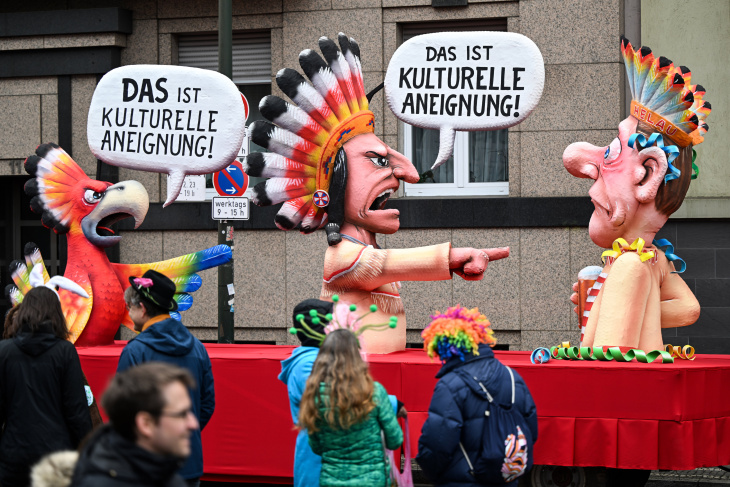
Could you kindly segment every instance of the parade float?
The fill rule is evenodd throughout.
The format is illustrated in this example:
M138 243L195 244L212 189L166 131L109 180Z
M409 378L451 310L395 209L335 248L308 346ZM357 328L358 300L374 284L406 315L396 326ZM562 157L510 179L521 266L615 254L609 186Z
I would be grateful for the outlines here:
M654 234L679 206L696 171L691 147L702 141L710 106L700 85L692 85L689 69L620 41L633 98L630 115L619 126L618 138L602 148L579 142L565 149L564 165L572 175L596 180L590 192L596 208L588 229L593 240L604 252L605 266L582 274L572 299L580 308L583 330L580 346L546 344L535 352L496 351L496 357L522 375L538 406L539 438L535 446L533 484L548 485L549 466L564 467L568 485L586 485L582 467L684 470L730 463L730 396L716 385L730 381L730 356L695 354L691 348L664 347L660 328L690 325L700 312L696 300L677 273L685 267L668 242L654 241ZM396 327L365 338L372 375L408 406L413 454L440 366L420 350L404 350L405 316L399 293L400 281L450 279L453 272L467 279L481 279L489 261L508 256L507 249L455 249L448 243L416 249L379 249L374 236L399 230L398 212L384 207L401 182L418 178L411 162L375 136L356 42L342 35L338 46L328 38L319 39L324 60L313 51L303 51L299 61L311 84L293 69L278 73L276 82L292 103L271 96L264 99L260 111L271 122L256 122L251 128L252 139L269 151L248 157L245 166L250 175L271 178L255 188L255 202L262 205L282 204L274 221L278 228L319 234L307 238L327 240L321 298L336 294L361 306L376 305L373 322L385 322L396 316ZM59 289L70 323L85 322L76 335L78 349L93 393L100 395L114 371L124 342L109 343L125 314L120 296L125 276L153 268L174 277L182 297L195 286L194 271L225 260L225 253L210 248L198 257L185 256L170 262L134 266L86 261L71 266L72 259L99 253L119 240L98 231L119 213L143 219L147 202L140 183L111 184L86 178L59 147L44 146L25 165L34 178L28 187L47 227L69 234L69 277L93 298L77 309L72 305L83 298ZM425 36L406 42L387 70L385 98L395 115L408 123L441 130L441 147L435 165L447 161L455 130L498 130L518 123L535 108L542 92L544 73L540 53L526 37L515 34L487 32ZM282 483L291 479L294 440L285 386L276 380L282 360L292 354L289 346L207 344L216 381L217 411L203 434L206 479ZM162 166L101 152L97 155L108 163L179 175L195 173L173 161ZM459 83L464 93L450 93L447 88L415 88L420 76L431 76L432 86L452 61L452 76L471 72L471 83ZM470 42L477 35L494 47L489 61L448 57ZM34 256L17 266L15 300L20 302ZM137 188L134 203L119 203L126 188ZM488 92L490 71L503 79L492 94ZM444 56L433 67L413 53L420 51L425 58ZM78 255L71 254L71 240L83 242ZM100 151L106 148L103 130L98 138ZM459 114L459 107L468 104L472 112ZM59 199L61 193L75 196L73 200ZM160 75L171 67L158 66Z

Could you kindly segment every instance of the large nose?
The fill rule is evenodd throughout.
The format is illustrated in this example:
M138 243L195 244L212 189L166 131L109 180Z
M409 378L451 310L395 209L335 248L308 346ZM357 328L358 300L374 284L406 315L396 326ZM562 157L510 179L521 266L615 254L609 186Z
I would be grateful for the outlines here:
M563 162L565 167L569 173L576 177L583 178L598 179L599 167L603 159L605 148L598 147L585 142L579 142L569 145L565 150L563 156Z
M420 180L420 175L409 159L402 154L389 147L389 158L390 164L393 169L393 173L396 178L414 184Z

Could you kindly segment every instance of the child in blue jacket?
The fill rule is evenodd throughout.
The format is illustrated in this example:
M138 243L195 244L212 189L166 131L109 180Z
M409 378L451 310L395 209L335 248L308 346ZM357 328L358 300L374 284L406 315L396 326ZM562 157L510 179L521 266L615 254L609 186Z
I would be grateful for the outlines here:
M290 357L282 362L282 371L278 378L287 385L292 417L294 424L298 423L300 401L313 365L319 351L320 341L302 332L302 325L296 320L297 315L302 314L309 327L315 331L324 334L324 327L322 323L313 324L310 310L316 310L319 315L326 315L332 313L334 303L315 299L307 299L298 304L294 309L293 316L293 324L297 331L297 338L301 341L301 346L296 348ZM321 457L313 452L309 444L307 430L301 430L297 437L295 450L294 471L294 487L306 487L319 486L319 480L321 468Z

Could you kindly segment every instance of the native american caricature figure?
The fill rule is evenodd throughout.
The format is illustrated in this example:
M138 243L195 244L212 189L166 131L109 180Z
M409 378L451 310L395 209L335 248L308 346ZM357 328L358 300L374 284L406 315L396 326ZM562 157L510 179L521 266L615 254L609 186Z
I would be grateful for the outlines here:
M588 297L582 319L582 346L616 346L648 350L663 350L661 329L690 325L698 319L700 308L695 296L677 273L684 271L685 263L673 254L673 248L667 240L653 240L671 214L681 206L692 179L696 177L692 146L701 143L708 127L704 120L712 108L704 99L704 87L691 84L691 72L685 66L676 66L665 57L655 57L649 48L634 49L626 38L621 38L621 47L632 95L631 115L620 123L617 137L606 147L598 147L584 142L571 144L564 152L563 161L566 168L575 177L595 179L589 193L595 207L589 226L590 238L600 247L612 249L603 253L605 265ZM579 297L574 293L570 300L579 305Z
M281 230L299 229L302 233L310 233L324 226L329 246L325 258L321 299L327 299L337 293L343 301L355 304L361 309L376 303L378 310L367 317L368 322L387 322L391 315L398 317L398 328L364 335L369 353L385 353L404 349L406 340L406 323L403 304L399 294L400 280L448 280L454 272L468 280L481 280L489 260L507 257L509 249L451 248L450 243L411 249L379 249L375 237L377 233L393 234L399 229L399 211L385 208L387 201L403 181L414 183L420 178L411 162L374 135L374 114L369 110L361 69L359 48L355 40L339 34L340 49L328 37L319 38L319 45L325 60L312 50L303 50L299 57L301 66L311 82L311 86L296 70L283 69L276 76L278 86L296 105L290 104L273 95L263 98L259 110L272 123L256 121L250 128L251 140L272 152L251 154L243 166L250 176L271 178L255 187L253 202L261 206L284 203L274 220Z

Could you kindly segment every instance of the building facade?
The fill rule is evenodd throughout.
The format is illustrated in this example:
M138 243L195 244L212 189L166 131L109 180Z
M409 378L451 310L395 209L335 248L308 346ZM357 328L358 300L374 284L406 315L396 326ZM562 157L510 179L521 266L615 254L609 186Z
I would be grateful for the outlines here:
M515 351L579 340L578 320L569 301L571 286L583 266L600 264L601 250L590 241L586 227L593 207L587 195L591 181L573 178L563 167L561 156L568 144L581 140L606 146L615 136L628 107L624 68L619 53L619 35L692 68L694 82L704 84L713 107L707 141L697 148L701 177L693 182L687 201L661 232L688 263L685 278L703 306L699 322L690 328L667 330L665 341L676 345L693 344L699 353L730 353L730 169L725 162L729 91L722 82L730 73L708 54L730 44L727 22L730 1L696 2L703 18L716 23L717 39L707 39L702 28L684 29L682 42L658 25L679 25L681 3L653 0L557 1L549 0L233 0L234 81L252 104L249 122L261 117L255 107L266 93L282 96L273 77L283 67L298 68L298 52L315 46L320 35L335 38L340 31L359 41L367 91L383 81L390 57L405 39L428 31L497 30L522 33L538 44L545 62L545 87L539 106L524 123L500 133L459 135L453 160L437 175L426 171L434 157L433 134L398 122L386 105L382 92L373 98L377 136L412 159L422 173L423 184L407 185L388 204L401 210L401 231L378 237L382 248L403 248L451 241L454 246L511 247L510 258L490 264L483 281L406 282L401 290L408 315L408 343L416 345L431 313L456 304L480 308L489 318L500 342ZM0 259L2 287L10 283L6 265L21 256L25 241L37 241L52 273L63 272L66 240L41 227L39 216L31 213L21 187L26 178L21 163L40 143L53 141L65 148L89 175L112 181L136 179L145 185L152 203L146 221L135 231L128 221L118 224L123 242L109 256L124 263L160 261L217 244L218 238L209 203L176 203L162 210L166 187L165 176L110 167L95 160L86 143L87 110L97 82L109 69L128 64L164 64L217 68L217 1L134 0L101 2L102 8L87 9L81 1L50 1L0 8L0 94ZM295 343L287 331L296 302L319 295L326 242L323 231L309 235L277 230L272 222L276 208L251 208L251 220L235 224L235 340L250 343ZM217 339L217 270L201 272L204 283L182 320L201 340ZM698 55L689 47L700 44L706 54Z

